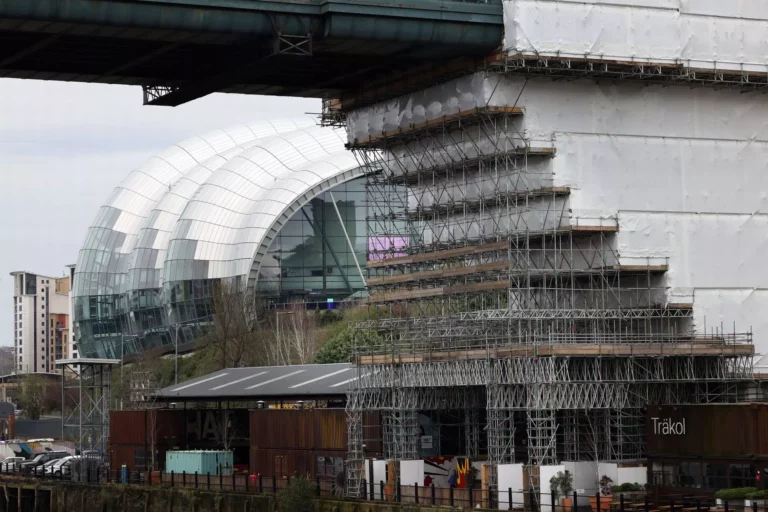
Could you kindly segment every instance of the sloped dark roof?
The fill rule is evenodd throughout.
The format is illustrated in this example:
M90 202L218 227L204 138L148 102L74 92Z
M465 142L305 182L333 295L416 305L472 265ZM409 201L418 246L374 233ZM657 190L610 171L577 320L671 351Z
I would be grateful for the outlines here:
M356 369L349 363L323 364L265 367L232 368L219 371L160 390L156 396L161 401L188 401L233 399L238 400L254 400L276 398L323 398L344 397L349 386L354 384L358 376Z

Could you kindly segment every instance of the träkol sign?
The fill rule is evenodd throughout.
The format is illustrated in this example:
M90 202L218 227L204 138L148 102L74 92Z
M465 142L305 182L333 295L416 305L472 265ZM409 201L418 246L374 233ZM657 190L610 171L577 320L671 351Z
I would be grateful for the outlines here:
M671 418L667 418L651 417L653 434L668 436L666 435L681 436L686 434L686 421L684 417L681 421L676 421Z

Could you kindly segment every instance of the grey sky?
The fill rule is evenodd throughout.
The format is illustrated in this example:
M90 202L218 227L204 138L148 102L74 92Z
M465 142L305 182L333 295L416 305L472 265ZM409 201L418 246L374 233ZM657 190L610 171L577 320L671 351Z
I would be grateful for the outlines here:
M0 244L0 345L12 345L12 283L9 273L18 269L53 276L62 275L65 265L76 262L78 250L98 209L121 179L154 153L182 139L214 129L254 120L291 118L319 112L320 100L232 95L213 95L177 108L141 106L141 88L0 79L0 220Z

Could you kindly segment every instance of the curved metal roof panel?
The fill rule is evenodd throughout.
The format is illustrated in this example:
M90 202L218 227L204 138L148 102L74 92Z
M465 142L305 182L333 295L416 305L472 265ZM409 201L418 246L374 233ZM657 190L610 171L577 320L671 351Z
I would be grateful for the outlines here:
M116 333L128 333L129 314L146 307L165 308L169 303L162 290L168 283L204 279L241 278L241 283L255 285L263 256L280 228L296 210L321 193L363 173L353 156L344 147L346 136L343 130L315 126L314 120L308 119L243 125L188 139L160 153L130 173L112 193L91 227L79 255L73 293L76 300L75 322L92 319L94 308L77 299L97 298L97 319L114 318ZM151 328L166 327L171 320L162 317Z

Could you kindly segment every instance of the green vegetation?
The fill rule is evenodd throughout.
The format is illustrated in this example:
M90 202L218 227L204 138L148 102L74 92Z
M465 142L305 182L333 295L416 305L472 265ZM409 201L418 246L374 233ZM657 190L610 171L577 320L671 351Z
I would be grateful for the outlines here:
M313 512L315 508L314 501L316 494L316 485L305 478L301 477L295 477L290 479L288 486L277 493L277 508L279 512Z
M638 483L631 483L627 482L622 484L616 485L611 488L612 493L629 492L634 492L646 490L644 486Z
M749 499L747 495L755 493L759 490L755 487L743 487L741 488L723 489L716 492L715 495L716 498L724 500L738 500Z
M325 343L316 353L314 358L314 362L319 364L334 363L351 362L352 358L352 350L353 346L360 348L374 346L384 341L375 331L369 330L356 331L353 327L347 327Z
M573 475L567 470L565 471L560 471L550 479L550 489L556 500L561 497L566 498L570 498L570 496L573 491Z
M178 359L179 383L228 367L249 366L264 366L284 364L302 364L302 357L309 357L303 361L318 363L347 362L351 360L351 352L354 342L359 347L382 343L382 338L373 330L356 331L353 324L368 318L369 312L366 306L324 311L304 311L302 306L301 311L282 310L279 316L260 310L264 316L263 320L250 327L234 316L225 318L226 324L215 332L210 331L198 341L194 352L185 354ZM113 403L120 403L120 398L127 406L131 375L135 372L145 372L151 375L157 386L166 387L175 384L175 369L173 353L162 355L147 352L131 359L121 372L120 367L114 368L112 376ZM221 292L220 304L231 296ZM239 304L226 308L239 309ZM300 353L295 350L298 344L301 349Z
M746 495L746 499L751 500L761 500L766 499L766 491L764 490L760 490L755 492L749 493Z
M27 419L35 420L39 419L45 408L46 391L47 383L41 375L29 374L23 377L21 384L21 390L19 398L19 406L23 409Z

